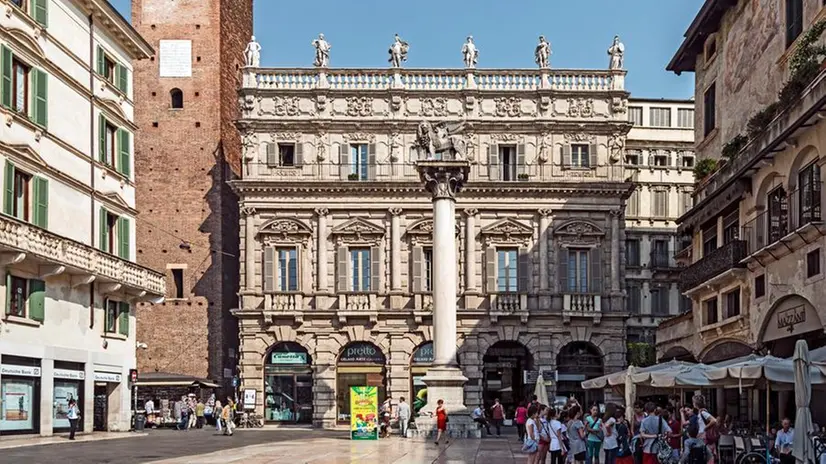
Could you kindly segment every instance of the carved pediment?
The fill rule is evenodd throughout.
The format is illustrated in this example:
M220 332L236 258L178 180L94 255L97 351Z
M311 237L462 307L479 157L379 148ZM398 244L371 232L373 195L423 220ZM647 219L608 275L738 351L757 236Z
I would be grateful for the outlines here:
M427 218L428 219L423 219L416 222L407 228L406 233L409 236L425 237L432 238L434 228L434 224L433 219ZM457 222L455 233L458 235L460 232L460 228Z
M593 245L598 243L605 234L603 230L593 223L589 221L576 219L565 222L554 230L554 234L563 242L576 245Z
M512 219L505 218L482 228L481 235L498 236L507 238L512 237L522 237L531 236L533 233L533 229L529 226Z
M14 41L32 55L37 57L44 58L45 54L42 48L34 37L30 36L27 32L17 28L2 28L3 32L7 33Z
M10 151L14 153L19 157L27 162L31 163L42 168L48 166L39 153L30 146L25 144L7 144L0 142L0 146L5 151Z
M290 236L307 236L312 234L312 229L301 221L290 218L276 218L268 221L259 228L258 233L260 235L280 235L285 237Z
M125 120L129 120L126 114L123 110L120 104L114 100L105 98L100 98L99 101L100 105L110 112L116 115Z
M107 192L103 192L100 196L108 200L124 210L130 210L131 208L121 195L119 193L112 191Z
M333 228L331 232L332 235L353 237L357 240L361 240L364 237L372 237L383 236L385 232L381 226L375 224L360 218L355 218Z

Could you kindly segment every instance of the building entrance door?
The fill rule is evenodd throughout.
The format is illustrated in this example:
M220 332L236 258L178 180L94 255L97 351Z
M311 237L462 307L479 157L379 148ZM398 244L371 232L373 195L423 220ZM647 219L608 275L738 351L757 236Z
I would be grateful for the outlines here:
M108 386L104 382L103 384L96 384L94 388L93 431L107 431L108 427Z

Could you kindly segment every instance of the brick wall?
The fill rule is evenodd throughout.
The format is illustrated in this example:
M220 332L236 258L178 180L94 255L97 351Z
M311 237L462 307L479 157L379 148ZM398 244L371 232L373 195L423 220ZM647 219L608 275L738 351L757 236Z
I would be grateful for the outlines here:
M234 176L240 155L240 141L232 125L238 108L234 77L237 61L241 57L252 28L252 1L208 0L133 0L133 25L156 49L156 58L139 63L135 70L136 121L140 128L136 138L137 226L137 257L139 263L167 273L168 298L165 303L138 307L137 339L150 347L138 353L138 369L180 373L221 380L225 369L234 369L235 361L227 355L237 347L237 323L228 311L237 306L238 264L238 224L237 201L225 184ZM192 76L187 78L159 78L159 41L164 39L192 40ZM170 269L175 267L184 267L183 299L174 299L176 287ZM170 91L174 88L183 90L184 109L171 109Z

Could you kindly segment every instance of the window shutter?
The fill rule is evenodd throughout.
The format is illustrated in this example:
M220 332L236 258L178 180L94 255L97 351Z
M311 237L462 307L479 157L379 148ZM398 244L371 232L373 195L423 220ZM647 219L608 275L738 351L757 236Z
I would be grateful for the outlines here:
M603 289L602 282L602 266L601 247L595 247L590 252L589 261L590 259L591 289L592 293L601 294Z
M381 282L380 265L382 257L379 247L373 246L370 250L370 292L377 293L381 292Z
M41 280L32 279L28 281L29 289L28 302L29 318L36 321L43 322L45 317L45 282Z
M109 252L108 245L108 229L107 218L108 214L105 208L101 207L99 211L99 249L105 252Z
M668 163L667 167L673 167L674 165L674 154L670 151L667 152L668 156Z
M596 168L598 165L598 144L589 144L589 168Z
M496 249L493 247L488 247L485 251L486 266L485 270L486 276L486 291L490 294L496 293L497 289L496 270Z
M119 302L118 328L119 334L129 337L129 325L130 305L125 302Z
M99 44L97 47L97 73L101 75L105 74L104 73L105 63L105 55L103 49Z
M526 159L526 144L517 144L517 174L524 174L527 172Z
M48 180L42 177L34 177L33 182L34 197L33 208L33 223L37 226L46 229L48 228L48 208L49 188Z
M423 269L424 258L423 249L421 246L414 246L412 250L412 283L413 293L416 294L422 293L424 280Z
M98 120L99 118L99 129L98 133L99 137L99 161L105 163L106 161L106 120L103 114L100 114Z
M569 261L569 251L565 248L559 248L558 267L558 271L559 293L566 293L569 289L568 275L569 273L568 267Z
M34 100L32 118L35 123L43 127L47 127L48 119L48 103L47 99L48 91L48 76L44 71L37 69L33 69L31 73L32 75L32 85L34 92Z
M275 278L274 274L275 264L275 247L264 247L263 276L263 291L266 293L271 293L275 291ZM251 270L247 270L247 272L254 272Z
M8 160L6 159L4 175L4 199L3 210L5 214L11 215L13 214L14 192L14 165Z
M488 160L489 180L500 180L499 168L499 164L498 147L496 144L490 144L488 148Z
M5 314L10 314L11 310L10 304L11 300L11 274L7 273L5 281L6 285L6 295Z
M118 89L121 90L124 94L128 94L129 84L129 70L124 66L119 64L117 65L118 75L117 74Z
M377 148L375 143L368 144L368 180L376 180L376 175L377 163L376 148Z
M118 229L119 251L118 255L122 258L128 260L130 259L130 222L128 218L120 217L118 220Z
M303 148L304 144L300 142L298 142L295 146L295 148L294 165L298 166L302 166L303 164Z
M518 288L519 293L527 293L531 292L531 283L532 279L530 263L530 253L527 247L520 247L518 251L518 266L517 270Z
M131 174L131 146L130 144L131 134L127 131L123 129L118 129L119 162L117 167L119 172L129 178Z
M351 169L349 158L349 154L350 146L344 143L339 146L339 175L341 180L347 180Z
M48 11L47 6L49 0L32 0L33 14L33 19L44 27L48 27Z
M29 290L28 299L28 314L29 318L36 321L43 322L45 314L45 282L41 280L32 279L28 281Z
M278 155L277 144L273 142L268 142L265 144L266 148L266 162L269 167L277 166L279 163Z
M11 51L7 46L2 46L2 106L9 108L12 106L13 69L13 56Z
M337 261L336 265L337 277L337 283L338 291L342 292L346 292L350 290L348 283L349 266L348 257L348 250L346 246L340 246L337 250Z
M566 144L561 146L562 160L562 164L563 168L571 168L571 148L570 144Z

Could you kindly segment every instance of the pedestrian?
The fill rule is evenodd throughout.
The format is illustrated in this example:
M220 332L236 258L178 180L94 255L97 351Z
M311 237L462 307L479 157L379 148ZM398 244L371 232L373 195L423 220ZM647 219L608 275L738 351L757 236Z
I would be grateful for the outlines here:
M787 418L782 419L782 428L777 433L774 445L781 464L794 464L796 460L792 454L792 449L794 438L794 430L791 426L791 421Z
M656 439L664 434L668 427L667 423L659 416L655 414L656 406L651 401L645 404L644 410L647 416L642 422L640 428L640 438L644 440L643 445L643 449L642 464L658 464L658 459L652 447Z
M599 416L599 406L595 404L591 406L588 414L585 419L585 424L587 433L586 448L586 464L599 464L603 437L603 433L601 429L602 422Z
M556 408L549 407L546 414L550 441L549 448L551 459L549 464L563 464L569 451L565 444L564 433L564 424L558 420ZM544 464L544 457L541 457L542 461L537 461Z
M496 427L497 437L501 437L501 428L503 424L505 418L504 409L498 397L494 400L494 404L491 408L491 412L495 427Z
M188 422L187 429L191 429L195 428L197 421L196 411L196 407L197 403L194 394L190 393L188 397L188 406L189 418Z
M406 402L404 397L400 397L400 398L396 413L400 429L400 434L402 438L407 438L407 432L411 416L411 412L410 405Z
M221 418L223 410L220 400L215 401L215 406L214 410L213 415L216 421L216 430L218 434L222 433L222 418Z
M224 435L232 436L233 434L234 423L233 422L233 403L232 399L228 396L227 402L224 406L222 412L222 417L225 427Z
M617 421L615 428L617 435L618 446L617 457L617 464L634 464L634 457L630 445L631 441L630 428L625 416L626 410L622 407L618 407L616 413L615 417Z
M602 422L602 427L604 439L603 444L605 455L605 464L616 464L617 455L619 446L617 437L616 426L616 407L613 403L609 403L606 407Z
M186 396L182 396L180 402L179 408L176 403L176 409L180 410L179 422L177 428L179 430L187 430L189 423L189 410L188 399Z
M640 430L641 422L645 419L644 406L645 405L639 400L635 402L633 407L634 411L634 419L632 424L632 429L630 435L633 436L638 434Z
M539 433L537 462L541 463L545 463L547 454L548 454L551 443L551 435L549 414L551 409L541 404L539 407L540 412L538 417Z
M682 430L682 424L678 416L672 406L668 406L665 410L662 417L668 425L667 436L667 441L672 450L672 456L674 461L678 461L680 458L680 454Z
M538 416L539 412L537 406L531 406L528 410L528 419L525 424L526 428L526 436L523 442L522 451L528 455L528 464L540 464L539 459L539 448L538 444L540 433L539 435Z
M485 416L484 408L480 404L471 414L472 420L481 426L485 427L487 435L490 436L491 434L490 425Z
M695 423L688 426L687 433L689 437L685 442L684 450L681 455L679 462L682 464L705 464L713 459L713 455L706 445L704 441L698 438L699 428Z
M448 421L449 421L446 409L445 409L443 400L439 399L437 402L436 414L437 420L437 436L435 441L436 445L439 445L440 440L444 432L446 438L445 443L448 444L449 442L449 438L446 433L447 425Z
M203 401L200 398L197 403L195 408L196 420L196 425L197 429L202 429L204 425L205 421L205 411L206 407Z
M205 405L205 419L208 425L214 425L212 422L214 418L214 414L216 402L215 394L211 394Z
M705 398L698 394L693 397L692 402L694 407L697 411L698 433L698 438L704 440L711 451L713 456L716 456L716 447L719 436L719 431L717 427L718 423L716 419L706 408Z
M380 415L380 437L388 437L390 434L390 421L392 410L392 397L388 396L382 404L379 409Z
M516 424L518 433L518 438L520 442L523 442L525 437L526 431L526 424L528 417L528 408L525 402L523 400L516 409L514 417L514 420Z
M75 399L69 399L68 406L67 417L69 421L70 425L70 431L69 440L75 440L75 435L80 417L79 409Z
M575 464L584 464L586 457L586 437L585 426L582 420L582 408L578 405L572 405L568 412L571 419L568 425L568 431L569 447L568 455L573 457L572 459Z

